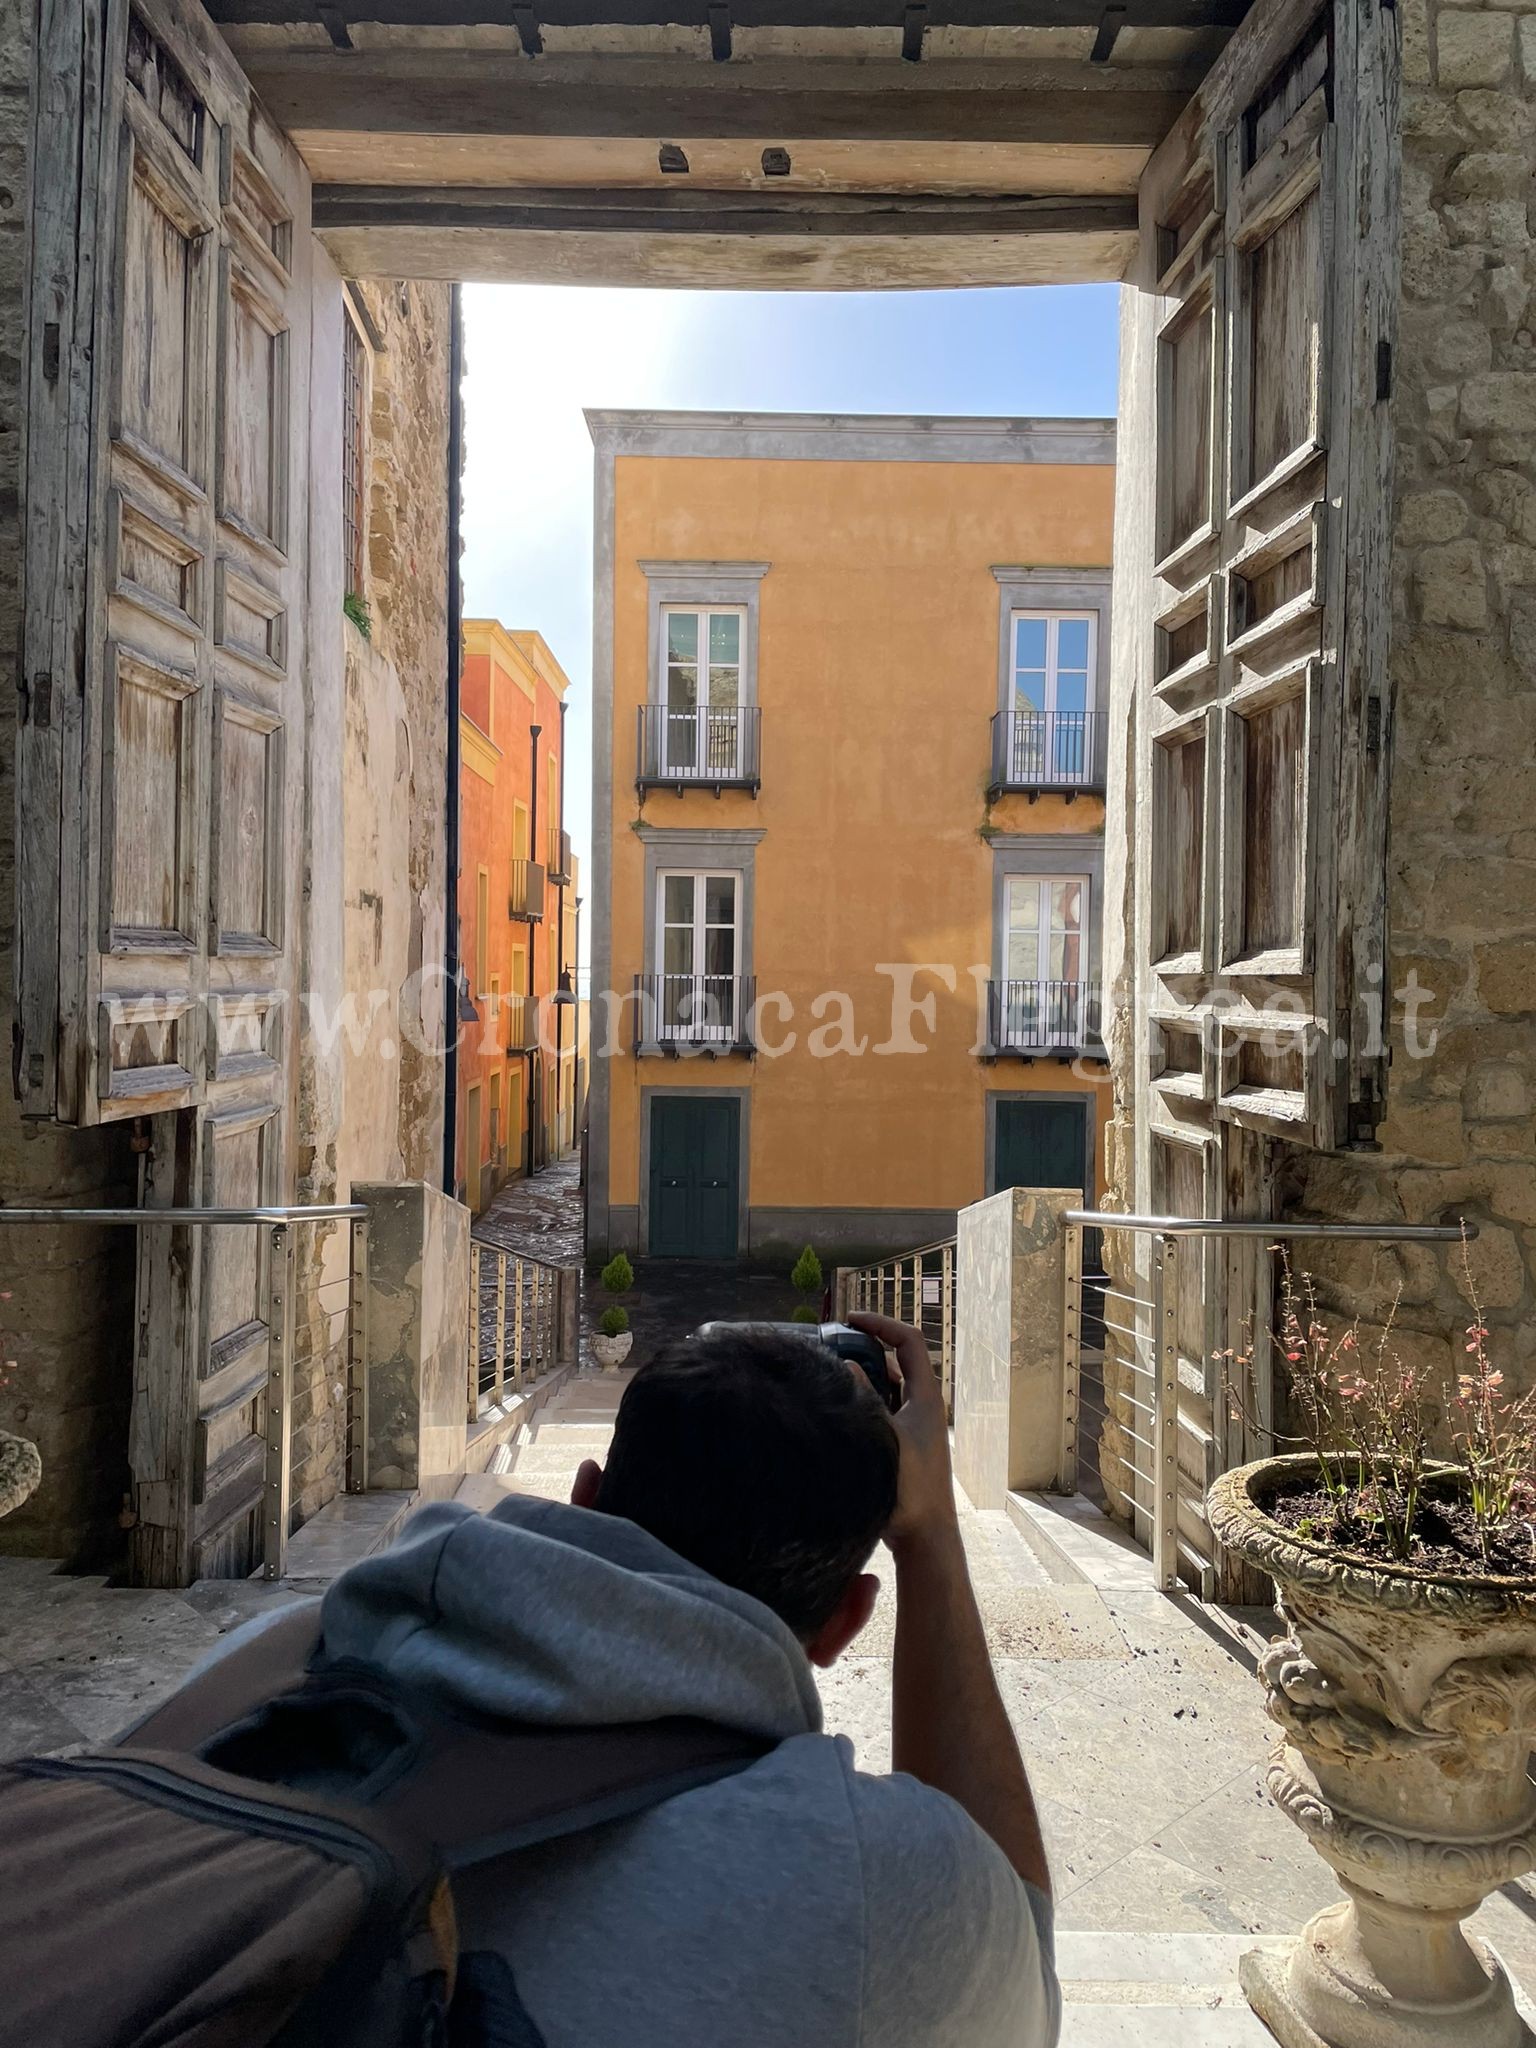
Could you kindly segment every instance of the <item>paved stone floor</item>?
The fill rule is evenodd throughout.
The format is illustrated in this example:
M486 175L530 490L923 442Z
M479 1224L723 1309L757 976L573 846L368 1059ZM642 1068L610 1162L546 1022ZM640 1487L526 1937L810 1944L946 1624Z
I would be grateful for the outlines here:
M574 1152L533 1175L507 1183L474 1221L472 1232L477 1239L560 1266L581 1264L584 1254L584 1196L580 1181L580 1156Z
M1135 1552L1090 1584L1053 1580L1007 1515L974 1511L961 1499L964 1532L1000 1677L1039 1799L1056 1881L1068 2048L1262 2048L1269 2038L1236 1992L1236 1959L1258 1939L1286 1937L1336 1894L1327 1870L1267 1799L1261 1775L1272 1739L1243 1635L1193 1602L1170 1600L1151 1589ZM145 1709L221 1636L273 1597L257 1584L205 1583L186 1594L123 1592L36 1561L0 1559L0 1757L100 1740ZM463 1481L460 1498L488 1507L509 1487L563 1499L582 1457L602 1457L626 1375L579 1374L559 1389L523 1441L500 1456L512 1469ZM866 1768L888 1766L892 1606L884 1594L872 1626L849 1657L820 1679L828 1727L848 1734ZM1536 1889L1516 1883L1494 1897L1474 1922L1522 1983L1536 1988Z

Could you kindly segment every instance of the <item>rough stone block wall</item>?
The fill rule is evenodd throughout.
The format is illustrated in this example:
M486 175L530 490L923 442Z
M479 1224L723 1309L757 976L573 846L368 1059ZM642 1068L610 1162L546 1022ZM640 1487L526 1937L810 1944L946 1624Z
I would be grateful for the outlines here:
M344 776L404 775L408 783L406 844L379 849L391 865L368 880L382 902L409 904L410 938L394 1043L399 1167L402 1179L438 1179L443 1145L442 980L434 970L445 956L449 398L451 291L447 286L365 280L357 286L380 344L373 352L367 509L370 647L360 654L392 669L404 708L405 742L392 752L349 748ZM293 1415L293 1518L295 1527L321 1509L344 1485L347 1367L345 1314L349 1235L343 1226L302 1231L298 1248L298 1298ZM300 1044L297 1200L316 1203L348 1198L350 1163L340 1158L333 1078L318 1071L319 1049ZM377 1058L372 1044L348 1061L358 1081L376 1090L378 1074L357 1075L359 1060ZM336 889L341 877L316 873L311 888ZM332 630L327 621L311 620L312 634ZM333 630L353 636L339 618ZM367 989L349 991L366 1003Z
M1322 1215L1478 1223L1470 1264L1501 1361L1522 1386L1536 1380L1536 756L1536 268L1531 236L1536 180L1536 3L1481 7L1399 0L1404 42L1402 291L1393 390L1396 480L1391 663L1393 722L1388 922L1390 988L1432 991L1418 1013L1422 1059L1396 1033L1379 1153L1292 1158L1285 1191ZM1356 1246L1319 1261L1338 1306L1379 1321L1399 1284L1407 1347L1439 1376L1456 1371L1470 1292L1458 1252L1380 1252Z

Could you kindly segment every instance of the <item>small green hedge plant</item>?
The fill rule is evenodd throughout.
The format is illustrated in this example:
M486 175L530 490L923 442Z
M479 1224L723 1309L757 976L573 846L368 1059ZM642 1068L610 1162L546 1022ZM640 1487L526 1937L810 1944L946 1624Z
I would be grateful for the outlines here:
M634 1285L634 1273L630 1262L622 1250L603 1268L600 1276L603 1289L612 1294L619 1294L627 1291Z
M821 1296L824 1285L823 1268L813 1248L807 1243L791 1271L790 1282L797 1292L808 1299Z
M599 1319L599 1329L602 1335L612 1338L625 1333L629 1330L629 1318L626 1310L622 1306L614 1305L606 1309Z
M821 1321L819 1308L809 1303L801 1303L796 1305L792 1312L791 1320L797 1323L819 1325Z

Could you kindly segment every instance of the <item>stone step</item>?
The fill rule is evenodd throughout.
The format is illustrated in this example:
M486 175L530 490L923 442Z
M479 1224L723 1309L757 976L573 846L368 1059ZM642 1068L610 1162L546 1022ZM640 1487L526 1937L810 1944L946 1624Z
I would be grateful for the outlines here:
M1251 1935L1154 1934L1062 1930L1057 1934L1057 1964L1063 1992L1062 2048L1274 2048L1273 2038L1249 2008L1237 1981L1240 1957L1258 1947L1283 1952L1285 1941L1263 1941Z
M585 1457L601 1450L601 1446L560 1440L559 1432L548 1432L541 1441L513 1446L511 1458L511 1471L521 1478L532 1475L555 1473L574 1473Z

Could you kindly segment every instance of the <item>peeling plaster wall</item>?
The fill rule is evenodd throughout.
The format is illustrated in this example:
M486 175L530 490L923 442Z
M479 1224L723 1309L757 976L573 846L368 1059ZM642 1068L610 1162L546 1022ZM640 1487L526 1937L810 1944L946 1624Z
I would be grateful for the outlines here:
M307 766L304 984L312 1003L299 1046L299 1201L346 1200L357 1183L436 1178L441 1160L444 1068L442 1059L447 707L449 288L367 280L354 285L370 333L366 487L368 635L343 614L347 577L342 538L341 368L346 285L317 245L310 523L311 692L315 739ZM297 1525L338 1493L343 1477L346 1360L344 1350L348 1231L337 1225L301 1240L299 1374L294 1407L294 1510Z

